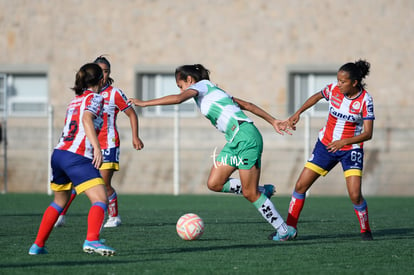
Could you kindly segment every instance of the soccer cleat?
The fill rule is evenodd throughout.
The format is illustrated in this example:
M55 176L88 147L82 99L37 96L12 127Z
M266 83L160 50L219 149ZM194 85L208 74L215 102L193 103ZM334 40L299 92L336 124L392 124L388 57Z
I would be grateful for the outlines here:
M65 215L60 215L54 225L54 227L63 227L65 224Z
M121 225L121 219L119 215L115 217L108 217L108 219L104 226L106 228L115 227L119 227L117 226Z
M34 244L30 247L28 255L29 253L29 255L33 255L48 254L48 252L45 247L40 247L36 244Z
M272 240L277 241L284 241L291 240L295 239L297 235L297 231L294 227L290 226L287 226L287 233L285 235L281 236L280 235L278 232L273 236Z
M272 233L268 235L268 240L273 240L273 238L277 233L277 231L273 232Z
M94 253L94 252L99 254L103 256L111 256L115 255L115 250L112 248L103 244L103 242L99 241L88 241L86 239L83 245L83 251L90 254Z
M372 233L370 231L366 231L366 232L361 233L361 237L363 241L369 241L373 240Z
M270 184L265 184L263 187L264 190L263 193L266 197L270 199L276 191L274 185Z

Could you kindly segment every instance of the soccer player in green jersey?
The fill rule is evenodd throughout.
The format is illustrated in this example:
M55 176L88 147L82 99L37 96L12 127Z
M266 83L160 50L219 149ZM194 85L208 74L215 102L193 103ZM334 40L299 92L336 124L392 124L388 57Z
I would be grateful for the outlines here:
M209 189L216 192L240 193L255 206L268 223L272 225L276 231L272 236L274 241L284 241L296 238L296 228L287 225L276 209L264 190L259 188L259 184L263 146L262 136L252 121L242 110L246 110L260 117L270 123L279 134L286 133L290 134L287 121L278 120L259 107L252 103L231 96L211 82L209 78L209 71L200 64L184 65L177 68L175 72L176 83L180 90L179 94L170 95L146 101L135 99L129 99L129 101L140 107L179 104L193 97L201 112L218 130L224 134L227 142L217 157L211 170L207 183ZM231 177L232 173L239 169L240 180Z

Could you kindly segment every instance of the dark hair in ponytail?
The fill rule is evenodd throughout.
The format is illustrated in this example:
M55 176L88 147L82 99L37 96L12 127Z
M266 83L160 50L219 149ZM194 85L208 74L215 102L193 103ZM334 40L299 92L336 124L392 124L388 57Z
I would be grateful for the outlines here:
M98 65L94 63L88 63L84 65L83 65L76 74L74 87L71 89L75 91L76 95L82 95L84 91L88 88L98 85L102 78L103 78L103 74L102 70L99 65Z
M370 70L370 63L364 60L359 60L353 63L347 63L341 66L339 70L337 71L343 71L348 72L349 76L352 81L356 81L358 82L357 86L361 89L364 89L366 85L363 81L364 78L369 74Z
M188 76L189 76L193 77L196 82L203 80L209 80L209 70L206 69L203 65L199 64L195 64L193 65L185 65L181 66L176 69L175 74L176 80L186 80Z
M108 67L110 73L111 69L111 65L107 58L103 55L102 55L98 57L94 60L94 63L99 64L99 63L104 64ZM114 81L115 80L110 77L108 77L107 81L108 82L104 84L107 84L112 85L112 84Z

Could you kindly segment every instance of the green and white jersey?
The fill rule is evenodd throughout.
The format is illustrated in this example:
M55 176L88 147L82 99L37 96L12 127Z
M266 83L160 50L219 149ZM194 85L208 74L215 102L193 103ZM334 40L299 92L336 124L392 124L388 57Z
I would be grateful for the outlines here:
M239 123L243 121L252 122L252 120L246 116L237 103L234 102L231 96L208 80L202 80L190 86L188 89L196 90L199 94L194 99L201 112L220 132L224 133L227 141L232 141L239 129Z

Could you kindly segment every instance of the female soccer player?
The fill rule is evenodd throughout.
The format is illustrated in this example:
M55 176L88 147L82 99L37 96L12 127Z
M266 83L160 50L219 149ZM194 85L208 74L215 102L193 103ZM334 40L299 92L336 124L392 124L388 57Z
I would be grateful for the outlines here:
M48 254L44 244L48 238L59 215L69 200L72 188L75 188L77 193L85 192L90 200L92 205L89 211L87 232L86 239L83 245L83 250L88 253L97 253L107 257L115 254L115 250L103 244L99 238L107 207L107 199L104 182L98 170L102 163L103 158L97 135L103 123L102 115L104 102L103 97L98 94L103 84L103 71L97 64L89 63L81 67L77 73L74 88L76 96L70 103L67 109L64 128L60 139L52 154L51 161L52 171L51 188L54 192L54 200L44 213L35 242L29 250L29 255Z
M114 81L110 76L111 66L107 58L103 56L98 56L94 62L102 68L104 77L104 86L99 93L104 97L105 102L103 116L104 123L98 137L103 155L103 163L100 169L101 174L106 186L107 194L109 202L108 207L108 220L103 227L118 227L121 223L121 219L118 213L118 207L117 194L111 183L114 172L119 170L120 140L118 131L116 125L116 121L119 111L124 112L129 117L132 133L132 144L135 150L139 150L144 147L143 143L139 137L138 130L138 118L131 104L127 102L127 98L123 92L119 89L111 86ZM72 192L70 201L60 216L55 226L63 226L65 222L65 214L70 204L76 195L76 192Z
M104 120L103 128L98 137L103 154L103 163L100 169L101 174L105 182L109 202L108 207L108 219L104 226L105 227L118 227L121 223L121 219L118 213L118 209L117 194L111 183L112 177L114 172L119 170L120 140L116 125L116 121L119 110L123 112L129 117L132 134L132 144L135 150L140 150L144 147L143 143L139 137L138 130L138 118L131 104L126 102L128 99L120 89L111 86L114 81L110 76L111 66L108 60L104 56L100 56L93 61L102 68L104 76L104 81L105 85L102 89L100 93L105 99L104 112L103 116Z
M337 73L337 83L328 85L321 91L310 97L289 119L290 126L294 128L303 112L314 105L323 98L329 102L329 113L326 125L321 130L311 157L306 164L296 183L290 203L287 224L297 228L298 219L305 202L306 192L321 175L325 176L337 163L341 162L349 195L360 224L360 231L363 240L373 240L369 224L367 203L361 193L361 181L363 166L363 142L371 139L373 134L374 111L372 98L365 89L364 78L369 74L370 64L362 59L354 63L347 63L340 67Z
M135 105L143 107L149 106L179 104L190 98L194 99L202 114L220 131L224 134L227 142L216 159L216 163L211 169L207 184L209 189L216 192L230 192L234 193L241 189L243 196L255 206L261 214L276 230L273 240L278 241L284 241L292 239L296 236L296 231L293 227L287 226L273 204L267 196L259 191L258 187L261 167L261 158L263 147L262 136L251 120L242 110L247 110L269 122L279 134L290 133L287 127L287 121L283 122L276 119L262 109L253 104L231 96L209 81L209 71L199 64L194 65L185 65L176 69L175 76L177 85L180 89L180 93L146 101L135 99L130 99ZM229 177L237 169L239 169L240 180Z

